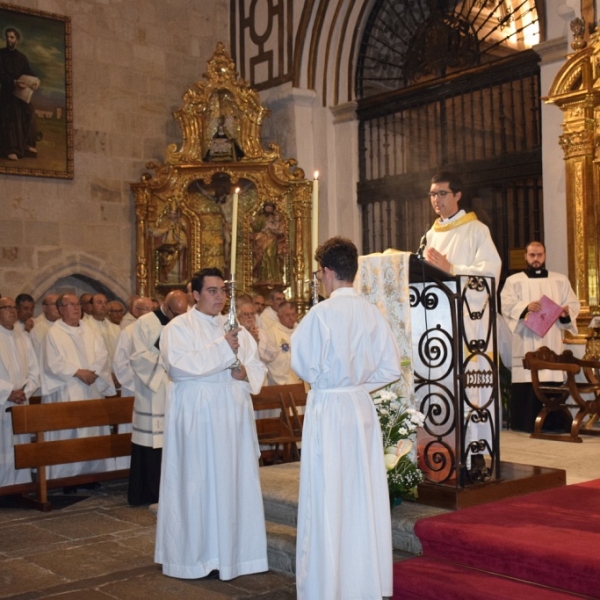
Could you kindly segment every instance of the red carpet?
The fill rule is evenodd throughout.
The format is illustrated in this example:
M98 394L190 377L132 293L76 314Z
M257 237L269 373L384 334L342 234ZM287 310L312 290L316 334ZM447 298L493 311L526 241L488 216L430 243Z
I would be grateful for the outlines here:
M470 569L442 561L425 557L421 557L396 563L394 567L394 593L393 600L574 600L582 596L554 590Z
M434 598L441 600L502 598L527 599L568 597L569 593L600 599L600 479L582 484L562 487L495 502L421 520L415 526L415 531L421 542L425 559L415 559L395 564L395 599ZM562 596L545 589L537 596L539 588L520 582L494 577L493 573L563 591ZM497 595L478 595L478 585L491 585ZM516 595L504 586L526 586L527 590ZM433 580L438 591L433 595L426 594ZM439 573L446 573L448 581L447 593L441 591L445 576ZM470 569L478 569L492 574L474 572ZM476 595L467 595L472 586ZM420 590L421 596L414 595L413 590ZM422 582L414 583L420 576ZM451 565L437 560L455 563Z

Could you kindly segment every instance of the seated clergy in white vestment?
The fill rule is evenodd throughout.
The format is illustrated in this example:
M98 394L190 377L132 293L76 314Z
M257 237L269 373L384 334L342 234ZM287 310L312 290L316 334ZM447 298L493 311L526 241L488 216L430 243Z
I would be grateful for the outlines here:
M14 455L14 443L28 443L29 435L14 436L12 432L12 425L11 414L5 410L16 405L26 404L29 398L37 388L39 384L39 371L37 359L28 335L15 327L17 316L16 305L14 299L8 297L0 298L0 487L31 482L31 471L27 469L15 470Z
M115 395L108 359L108 351L100 335L80 319L81 309L77 296L69 292L58 297L57 305L61 318L49 330L45 337L43 353L43 365L41 371L42 402L65 402L92 399ZM52 479L94 472L101 472L115 469L115 458L73 463L48 467L48 477ZM48 434L48 439L73 439L79 437L88 437L109 434L109 426L57 431Z
M60 317L56 306L56 302L58 298L58 294L52 293L45 295L42 301L42 313L34 319L34 326L30 333L30 339L33 345L39 360L41 352L42 341L47 331Z
M278 320L267 331L267 335L270 342L270 347L276 349L273 358L265 361L268 369L268 385L283 385L299 383L301 381L291 367L291 357L292 351L291 336L297 324L297 314L296 309L292 303L285 301L280 304L277 310Z
M112 363L114 356L119 335L121 330L119 326L111 322L108 317L109 303L105 295L101 294L95 294L92 298L91 305L92 309L91 314L91 318L85 322L91 327L102 337L108 352L109 367L112 373ZM113 384L118 387L118 382L113 372Z
M172 319L187 311L187 299L184 291L174 290L168 294L159 308L139 318L132 329L132 343L131 366L134 376L135 401L134 405L131 462L127 501L131 505L152 504L159 501L159 494L164 428L164 421L166 390L169 382L160 354L160 339L164 326Z
M260 321L263 327L268 328L278 321L277 310L280 304L286 300L283 292L276 290L271 290L268 295L268 300L270 303L260 314Z
M138 318L134 316L134 321L120 331L112 363L112 370L120 386L121 397L135 397L135 378L131 363L131 356L133 352L133 345L132 340L133 332L133 328ZM151 310L152 304L150 298L140 297L136 297L134 304L134 315L139 314L145 314ZM130 467L130 456L116 457L116 469L125 469ZM132 433L132 423L128 424L119 424L118 429L119 433Z

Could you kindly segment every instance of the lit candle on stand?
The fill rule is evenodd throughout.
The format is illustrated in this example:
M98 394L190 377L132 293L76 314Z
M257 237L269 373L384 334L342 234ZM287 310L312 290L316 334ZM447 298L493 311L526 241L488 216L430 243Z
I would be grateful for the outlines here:
M232 279L234 278L236 269L236 261L237 239L238 204L240 188L235 188L233 196L232 221L231 241L230 254L230 270Z
M314 174L313 186L312 191L311 238L312 247L311 251L312 257L312 271L314 272L318 270L318 264L314 257L318 244L318 179L319 173L317 170Z

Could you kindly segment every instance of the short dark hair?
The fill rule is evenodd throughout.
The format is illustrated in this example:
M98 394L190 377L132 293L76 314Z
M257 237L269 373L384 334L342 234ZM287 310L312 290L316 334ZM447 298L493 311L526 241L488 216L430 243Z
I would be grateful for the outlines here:
M274 288L269 291L267 299L272 302L275 298L275 294L281 293L282 294L284 293L280 290L276 288Z
M527 253L529 246L534 245L539 245L543 247L544 251L545 252L546 252L546 248L544 244L541 241L537 240L532 240L526 244L525 249L525 253Z
M219 268L213 267L208 267L202 269L194 274L191 281L192 285L192 291L197 291L199 294L202 290L205 277L210 276L218 277L224 280L223 274Z
M296 310L296 306L290 301L284 300L279 306L277 310L277 313L279 313L279 311L288 306L292 307L295 311Z
M13 32L14 33L16 38L20 41L21 37L21 36L20 32L16 29L12 27L7 27L9 28L6 28L4 33L6 38L9 32Z
M431 184L447 182L451 191L455 194L462 191L463 187L463 183L460 177L456 173L448 171L442 171L434 175L431 180Z
M18 308L23 302L34 302L34 298L30 295L25 293L21 293L16 297L15 302Z
M349 282L353 282L355 276L358 269L358 252L354 243L350 240L344 237L336 236L326 241L318 247L315 253L315 258L322 268L326 267L335 272L338 280Z

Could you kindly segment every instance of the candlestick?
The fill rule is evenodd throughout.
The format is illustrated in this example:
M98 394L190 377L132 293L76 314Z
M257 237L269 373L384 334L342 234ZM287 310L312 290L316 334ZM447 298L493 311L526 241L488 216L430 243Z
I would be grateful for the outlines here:
M230 252L230 270L232 279L233 281L236 269L237 232L238 210L239 188L235 188L233 196L232 221L231 243Z
M311 242L312 246L311 250L312 260L312 271L318 271L318 264L314 257L318 244L318 179L319 173L317 170L314 174L312 193L311 226Z

